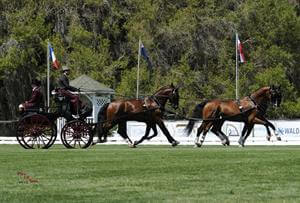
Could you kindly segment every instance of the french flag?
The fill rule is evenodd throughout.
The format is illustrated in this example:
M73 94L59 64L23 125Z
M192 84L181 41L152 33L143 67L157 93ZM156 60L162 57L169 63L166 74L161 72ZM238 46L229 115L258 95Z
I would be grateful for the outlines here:
M240 41L238 37L238 34L236 34L236 39L237 37L236 41L237 39L237 49L239 53L240 61L242 63L246 62L245 61L245 57L242 49L243 47L242 48L242 43Z
M50 43L49 45L49 51L50 59L52 60L52 64L53 66L56 70L59 69L60 65L58 61L55 56L54 51Z

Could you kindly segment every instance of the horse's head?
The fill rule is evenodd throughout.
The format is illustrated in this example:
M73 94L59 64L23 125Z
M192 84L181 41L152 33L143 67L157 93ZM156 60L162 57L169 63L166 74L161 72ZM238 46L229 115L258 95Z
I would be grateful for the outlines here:
M281 92L281 88L280 85L276 87L277 86L271 85L269 90L270 96L270 100L272 104L276 107L279 107L281 103L282 96Z
M171 85L160 88L160 89L153 95L157 97L160 102L161 100L161 105L165 105L165 103L166 103L168 99L171 105L174 109L177 109L179 105L179 87L175 87L172 83Z
M179 105L179 87L174 87L172 83L171 86L172 87L174 88L171 90L171 93L169 97L169 100L171 104L174 109L177 109Z
M272 85L269 87L263 87L251 94L250 98L254 99L255 102L260 105L264 103L266 103L265 104L269 102L274 106L279 107L281 102L282 97L281 90L280 86L276 86Z

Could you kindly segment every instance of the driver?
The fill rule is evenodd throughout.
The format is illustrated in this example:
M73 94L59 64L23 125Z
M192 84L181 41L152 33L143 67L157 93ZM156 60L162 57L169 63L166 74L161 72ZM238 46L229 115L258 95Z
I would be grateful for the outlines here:
M69 81L68 77L70 73L70 69L66 66L63 66L62 69L62 74L60 78L58 80L59 93L69 98L71 103L71 110L72 114L77 114L78 111L80 113L81 102L78 95L73 94L72 92L75 92L80 90L70 85L69 86Z

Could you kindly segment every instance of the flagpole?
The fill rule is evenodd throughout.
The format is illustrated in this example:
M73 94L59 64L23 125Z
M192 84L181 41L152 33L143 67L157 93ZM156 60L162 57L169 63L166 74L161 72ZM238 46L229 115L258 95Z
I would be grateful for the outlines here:
M140 98L139 97L139 72L140 62L141 48L141 38L139 38L139 42L138 55L138 60L137 75L137 86L136 95L136 99Z
M48 41L47 48L47 108L48 112L50 111L49 106L50 108L50 67L49 54L49 50L50 44Z
M238 34L236 33L235 47L236 49L236 71L235 69L236 73L236 98L238 101L239 97L238 86L239 77L238 64L239 66L238 61Z

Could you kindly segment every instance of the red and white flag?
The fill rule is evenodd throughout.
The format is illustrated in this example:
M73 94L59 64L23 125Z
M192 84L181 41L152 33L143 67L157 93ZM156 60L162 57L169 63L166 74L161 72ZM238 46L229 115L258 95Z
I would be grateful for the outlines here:
M245 57L242 49L243 47L242 48L242 43L240 41L238 37L238 34L236 34L236 38L238 38L236 40L237 48L239 55L240 58L240 62L243 63L245 62Z
M54 51L50 43L49 46L49 52L50 58L52 61L52 65L55 69L59 69L60 65L58 61L55 56Z

